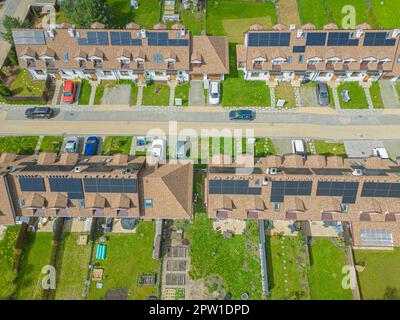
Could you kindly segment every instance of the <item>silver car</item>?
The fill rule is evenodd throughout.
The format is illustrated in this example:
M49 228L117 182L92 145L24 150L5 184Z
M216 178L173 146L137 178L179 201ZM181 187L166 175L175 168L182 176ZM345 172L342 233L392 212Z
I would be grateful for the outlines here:
M329 92L326 83L318 83L316 87L316 91L318 102L319 105L324 106L329 106L330 101L329 96Z
M77 137L67 137L66 140L64 148L64 150L62 151L72 153L77 153L79 150L79 138Z

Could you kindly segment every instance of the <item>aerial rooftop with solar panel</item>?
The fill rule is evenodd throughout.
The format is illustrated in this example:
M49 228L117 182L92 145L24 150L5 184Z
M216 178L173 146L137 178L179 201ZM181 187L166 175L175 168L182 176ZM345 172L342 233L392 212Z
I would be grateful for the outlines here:
M177 305L165 310L163 300L211 301L232 300L219 306L236 305L245 320L245 307L255 310L251 300L400 300L400 97L400 1L394 0L377 1L323 0L0 0L0 255L0 300L158 300L135 310L135 316L174 315L185 319L185 310Z

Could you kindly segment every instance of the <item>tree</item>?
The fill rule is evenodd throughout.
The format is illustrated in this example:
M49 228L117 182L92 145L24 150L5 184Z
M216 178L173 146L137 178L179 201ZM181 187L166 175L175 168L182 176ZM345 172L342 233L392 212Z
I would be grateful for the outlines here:
M5 16L4 20L3 21L3 26L5 30L5 32L1 32L0 35L3 39L12 45L14 45L14 40L12 34L12 29L15 28L28 28L31 26L29 21L27 20L23 21L16 17L9 16Z
M12 92L11 91L8 87L3 84L0 84L0 96L5 96L3 97L11 96Z
M78 26L82 28L89 28L92 23L96 22L100 22L104 24L108 27L112 27L113 23L112 12L111 8L105 0L64 0L61 4L61 9L65 12L65 16Z

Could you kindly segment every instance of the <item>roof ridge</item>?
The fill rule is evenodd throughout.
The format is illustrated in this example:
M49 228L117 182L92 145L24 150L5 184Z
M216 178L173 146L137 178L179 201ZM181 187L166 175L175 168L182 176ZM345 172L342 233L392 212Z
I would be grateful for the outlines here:
M225 68L225 63L224 65L223 59L220 55L219 51L216 49L212 41L211 42L211 38L215 38L220 37L222 36L212 36L204 35L207 39L212 47L216 53L216 54L218 57L219 61L224 68ZM229 54L229 47L228 49L228 56ZM228 69L229 71L229 67L228 65Z

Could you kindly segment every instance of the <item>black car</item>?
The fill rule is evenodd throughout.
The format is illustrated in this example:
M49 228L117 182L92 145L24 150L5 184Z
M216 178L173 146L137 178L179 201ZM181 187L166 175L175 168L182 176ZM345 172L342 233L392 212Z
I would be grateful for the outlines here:
M229 119L232 120L246 120L250 121L254 119L254 112L250 110L237 110L233 111L230 111L229 114Z
M48 107L35 107L33 108L28 108L25 112L25 114L26 118L31 119L43 119L41 118L49 119L54 116L54 111L52 108Z

